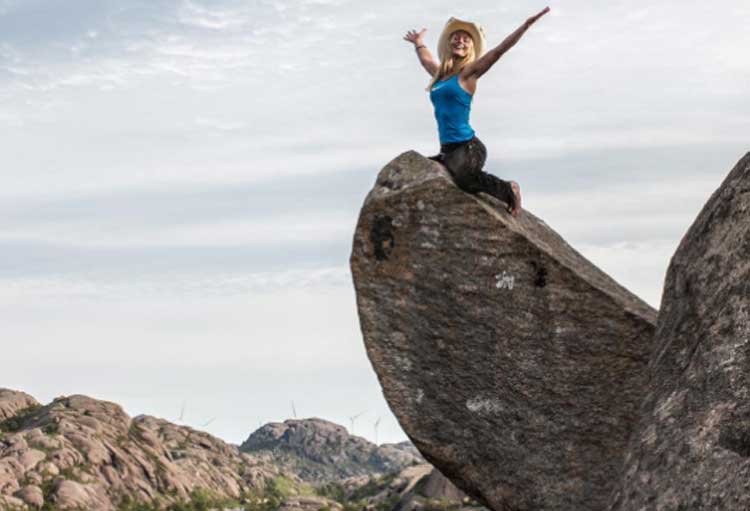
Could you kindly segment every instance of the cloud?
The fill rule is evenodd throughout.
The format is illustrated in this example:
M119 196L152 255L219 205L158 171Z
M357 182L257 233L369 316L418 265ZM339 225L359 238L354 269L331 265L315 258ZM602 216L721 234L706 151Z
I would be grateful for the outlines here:
M206 29L217 30L240 29L247 28L252 19L252 9L260 6L256 3L233 8L220 7L205 7L189 0L183 1L178 9L178 21L184 24Z
M37 223L31 231L27 228L8 229L0 238L4 242L41 242L68 245L84 248L150 247L199 246L206 247L233 247L247 245L262 245L290 243L322 243L346 239L353 230L355 221L350 214L334 214L325 216L297 215L266 216L260 219L247 218L232 220L197 221L191 224L181 223L153 228L146 223L106 222L93 218L73 223L53 222Z
M118 275L97 273L95 267L91 273L39 275L1 276L0 302L8 306L17 305L27 299L44 300L66 300L77 299L87 301L119 302L148 299L171 299L175 297L214 298L240 296L250 293L276 293L293 290L315 289L319 290L351 286L351 276L346 266L329 266L313 268L279 269L272 271L238 271L232 268L203 270L197 268L155 272L125 271Z

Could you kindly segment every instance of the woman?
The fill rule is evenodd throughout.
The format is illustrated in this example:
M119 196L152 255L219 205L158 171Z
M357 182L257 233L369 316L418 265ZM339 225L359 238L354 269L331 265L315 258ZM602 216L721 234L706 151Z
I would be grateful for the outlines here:
M433 78L428 88L435 111L441 145L439 154L430 158L445 165L460 188L471 193L486 192L506 203L511 214L516 218L521 210L520 186L514 181L505 181L482 170L487 156L486 147L476 136L469 124L470 107L478 79L506 52L515 45L528 28L549 11L547 7L538 14L530 18L496 47L484 54L484 35L482 27L478 24L450 18L443 30L438 43L439 64L433 57L423 42L424 27L419 33L411 29L403 39L413 43L421 64Z

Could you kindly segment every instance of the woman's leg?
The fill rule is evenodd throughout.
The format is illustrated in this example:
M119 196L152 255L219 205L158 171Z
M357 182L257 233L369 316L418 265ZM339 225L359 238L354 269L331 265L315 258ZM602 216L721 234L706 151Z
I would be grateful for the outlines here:
M509 211L516 216L520 208L520 189L517 183L503 180L482 170L487 157L486 146L476 137L444 156L444 163L452 175L458 187L470 193L485 192L506 203Z

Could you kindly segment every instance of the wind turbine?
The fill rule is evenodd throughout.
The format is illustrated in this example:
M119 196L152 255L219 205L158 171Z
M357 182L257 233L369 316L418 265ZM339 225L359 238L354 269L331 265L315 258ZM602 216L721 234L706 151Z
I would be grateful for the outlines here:
M350 417L351 425L351 427L350 434L354 434L354 420L366 412L363 412L365 411L361 412L360 413Z
M375 445L378 446L378 430L379 424L381 420L381 417L378 417L374 424L375 441Z
M189 426L187 422L185 422L184 416L185 418L186 403L187 402L183 401L179 417L176 420L176 422L183 426ZM213 422L216 418L217 417L214 417L209 420L201 425L201 427L204 427L208 425Z

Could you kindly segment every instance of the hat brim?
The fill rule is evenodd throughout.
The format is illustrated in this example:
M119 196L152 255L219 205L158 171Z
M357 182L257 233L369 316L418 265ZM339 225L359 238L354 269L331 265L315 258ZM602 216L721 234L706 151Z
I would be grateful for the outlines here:
M473 40L476 57L478 58L484 53L485 45L485 41L483 28L479 24L458 19L451 17L446 24L440 36L438 44L438 54L441 61L445 58L444 51L445 43L453 32L457 30L463 30L470 34Z

